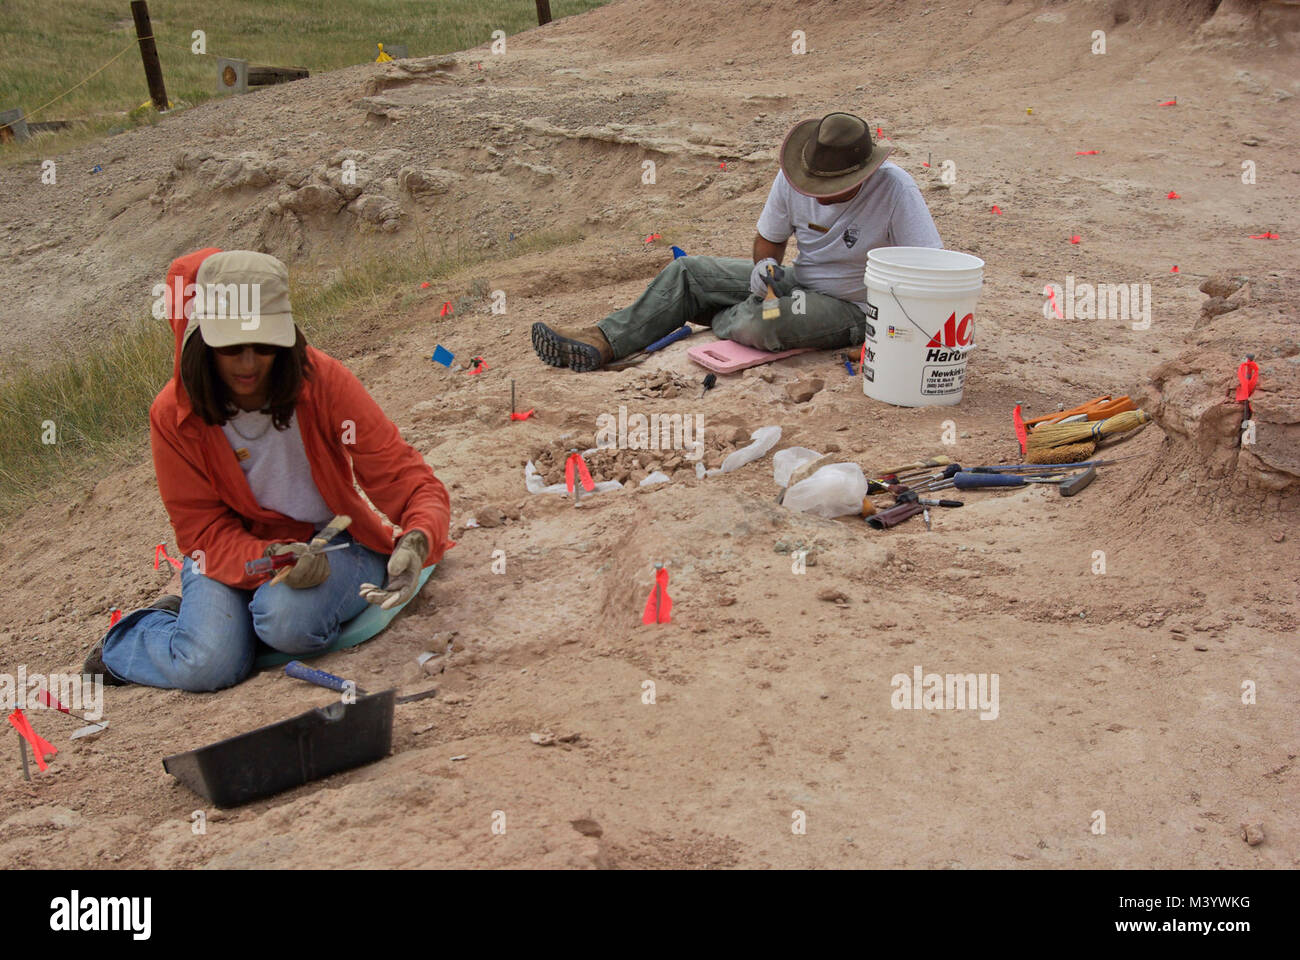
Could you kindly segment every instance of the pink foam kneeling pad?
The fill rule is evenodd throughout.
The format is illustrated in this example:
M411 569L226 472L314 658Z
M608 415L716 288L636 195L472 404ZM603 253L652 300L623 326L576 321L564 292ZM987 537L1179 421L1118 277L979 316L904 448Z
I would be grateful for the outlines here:
M762 351L730 340L718 340L713 342L698 344L688 349L687 354L691 360L717 373L728 374L809 351L812 348L802 348L777 352Z

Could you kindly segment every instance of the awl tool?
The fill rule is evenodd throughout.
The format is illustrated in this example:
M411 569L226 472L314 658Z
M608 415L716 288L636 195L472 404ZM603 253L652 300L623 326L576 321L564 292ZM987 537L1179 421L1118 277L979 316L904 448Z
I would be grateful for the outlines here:
M1011 464L970 467L967 472L978 473L1001 473L1024 472L1051 473L1067 469L1094 467L1111 465L1129 459L1145 456L1145 454L1136 454L1128 456L1110 459L1058 464Z

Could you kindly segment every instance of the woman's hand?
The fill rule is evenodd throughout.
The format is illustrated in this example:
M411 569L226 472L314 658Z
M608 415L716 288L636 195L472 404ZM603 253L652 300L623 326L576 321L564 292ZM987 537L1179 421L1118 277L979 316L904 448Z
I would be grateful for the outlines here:
M329 577L330 569L328 557L322 554L304 557L300 556L309 549L309 544L296 542L288 544L279 544L269 548L268 555L272 556L289 552L301 557L290 569L283 582L296 589L303 589L317 586Z
M386 610L403 604L413 597L419 585L420 574L429 551L429 544L423 533L414 530L405 534L398 542L387 566L387 583L382 589L375 584L361 583L360 596Z

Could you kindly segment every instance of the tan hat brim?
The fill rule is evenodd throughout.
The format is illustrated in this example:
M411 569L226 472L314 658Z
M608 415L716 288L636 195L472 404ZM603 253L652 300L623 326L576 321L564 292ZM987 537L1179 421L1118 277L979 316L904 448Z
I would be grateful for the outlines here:
M296 342L296 330L292 315L288 313L270 315L261 315L251 320L244 320L238 317L215 319L204 318L198 321L198 327L204 343L211 347L222 347L249 343L254 344L259 343L291 348ZM246 329L245 325L256 321L256 326Z
M833 178L815 176L805 171L802 160L804 148L816 135L820 120L810 119L796 124L787 134L779 153L780 167L787 180L798 193L817 199L833 196L851 189L865 180L880 167L893 151L893 147L876 142L865 166L859 170Z

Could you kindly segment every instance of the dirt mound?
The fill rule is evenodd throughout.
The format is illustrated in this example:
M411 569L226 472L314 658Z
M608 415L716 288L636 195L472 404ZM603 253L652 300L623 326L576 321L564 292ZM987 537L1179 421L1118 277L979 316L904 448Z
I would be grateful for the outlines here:
M1276 274L1258 278L1224 272L1205 279L1198 288L1205 296L1200 315L1184 339L1192 345L1178 356L1155 367L1136 396L1168 437L1161 470L1187 492L1193 492L1205 509L1249 516L1263 511L1273 513L1300 500L1300 341L1296 322L1289 314L1294 277ZM1254 429L1245 422L1246 406L1234 399L1239 385L1237 370L1248 352L1259 364L1259 383L1249 400Z
M1300 7L1291 0L1225 0L1207 5L1213 8L1212 16L1202 21L1197 33L1197 38L1212 44L1275 47L1292 53L1300 48Z

